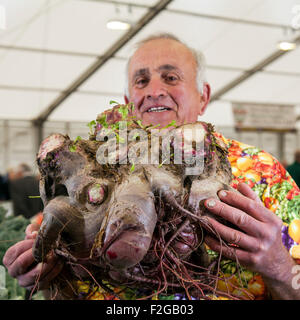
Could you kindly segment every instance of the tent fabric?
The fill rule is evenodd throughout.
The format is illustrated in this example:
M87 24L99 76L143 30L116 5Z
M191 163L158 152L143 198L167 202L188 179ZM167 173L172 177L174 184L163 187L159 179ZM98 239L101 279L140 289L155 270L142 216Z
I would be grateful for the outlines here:
M0 119L34 120L63 92L102 55L127 32L106 29L106 21L118 17L137 23L158 1L134 0L111 1L97 0L0 0L0 8L5 14L5 28L0 28ZM262 61L277 50L277 43L284 38L296 38L300 32L291 26L300 19L299 0L246 0L242 2L235 0L173 0L170 4L142 29L124 46L51 113L48 120L55 121L89 121L109 106L109 100L123 101L126 62L131 53L136 42L151 34L159 32L170 32L176 35L189 45L205 54L207 66L207 79L212 88L212 94L217 92ZM219 123L225 121L225 125L233 125L231 102L240 101L259 103L275 103L300 105L300 51L299 46L295 50L287 53L227 92L212 103L203 120ZM222 113L214 111L222 108Z

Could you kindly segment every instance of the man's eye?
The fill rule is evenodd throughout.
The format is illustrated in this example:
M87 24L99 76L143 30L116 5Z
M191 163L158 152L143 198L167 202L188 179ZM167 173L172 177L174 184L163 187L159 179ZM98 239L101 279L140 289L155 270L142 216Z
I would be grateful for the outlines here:
M148 79L144 78L139 78L141 79L137 79L135 83L136 85L140 87L145 85L148 81Z
M166 75L165 78L165 80L172 83L172 82L176 82L178 79L179 78L175 75Z

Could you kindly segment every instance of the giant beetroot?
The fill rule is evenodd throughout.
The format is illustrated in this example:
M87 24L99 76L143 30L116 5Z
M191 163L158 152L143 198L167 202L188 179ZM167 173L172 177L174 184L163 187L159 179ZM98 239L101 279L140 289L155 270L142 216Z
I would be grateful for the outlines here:
M177 127L174 123L166 130L158 130L150 126L145 128L131 116L130 106L119 105L100 115L95 123L95 131L90 134L89 140L78 139L74 142L67 136L60 134L53 134L43 141L38 154L37 161L41 175L40 184L40 193L45 207L43 221L33 251L36 261L41 262L53 250L67 261L63 276L54 281L65 298L74 299L75 297L65 289L72 279L83 279L92 277L98 281L106 280L113 284L125 284L131 287L144 287L153 290L176 292L192 292L194 296L201 296L215 289L214 282L217 278L203 242L204 232L214 232L204 217L208 214L201 202L208 197L217 197L217 192L221 189L229 189L231 180L231 168L227 158L227 151L225 145L215 137L213 128L210 124L202 122ZM155 138L161 139L162 133L169 144L160 143L157 149L151 141ZM199 172L195 173L195 165L185 159L201 159ZM130 139L124 143L124 122L127 135ZM137 129L143 129L145 134L142 140ZM192 141L196 130L198 141ZM166 150L170 160L164 158ZM190 133L187 137L184 133L185 129ZM113 161L103 162L105 158ZM183 160L179 164L174 160ZM199 148L194 145L199 142ZM186 145L192 146L187 150Z

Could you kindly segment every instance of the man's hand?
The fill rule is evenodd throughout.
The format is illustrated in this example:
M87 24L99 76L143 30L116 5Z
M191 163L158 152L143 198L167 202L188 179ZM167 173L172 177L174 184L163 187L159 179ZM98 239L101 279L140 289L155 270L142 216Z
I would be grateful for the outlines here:
M222 251L223 256L234 260L237 258L240 264L249 269L262 275L274 298L285 298L289 299L296 298L300 299L300 292L295 292L291 287L292 272L291 271L295 263L282 243L281 235L282 221L272 212L265 207L254 191L245 183L238 184L238 192L221 190L218 194L220 201L213 199L207 199L204 204L209 211L217 216L221 217L237 226L240 230L236 230L226 226L207 216L207 218L215 230L219 233L220 237L228 243L236 246L221 246L219 241L208 234L205 239L206 244L213 250L218 252Z
M47 289L51 280L53 280L60 272L62 270L63 264L62 260L58 258L54 255L48 256L45 262L36 264L32 252L32 248L39 229L39 224L32 224L28 225L25 232L26 234L25 240L19 242L8 249L3 258L3 263L6 267L10 275L18 280L19 285L26 288L28 290L33 290L31 289L40 290Z

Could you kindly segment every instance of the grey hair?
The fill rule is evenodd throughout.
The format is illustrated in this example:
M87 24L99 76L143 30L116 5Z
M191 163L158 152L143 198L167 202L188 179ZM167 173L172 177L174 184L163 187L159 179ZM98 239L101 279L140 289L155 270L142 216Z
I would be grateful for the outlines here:
M176 41L184 45L192 54L195 60L197 68L196 81L199 92L203 93L203 89L204 85L207 81L206 76L206 64L205 57L203 53L195 49L190 47L179 39L179 38L169 33L161 33L157 34L151 35L144 39L140 41L134 46L135 50L134 52L141 47L146 43L153 40L163 39L167 39ZM129 65L132 57L134 53L129 57L126 66L125 89L125 95L129 98L129 81L128 77L129 69Z

